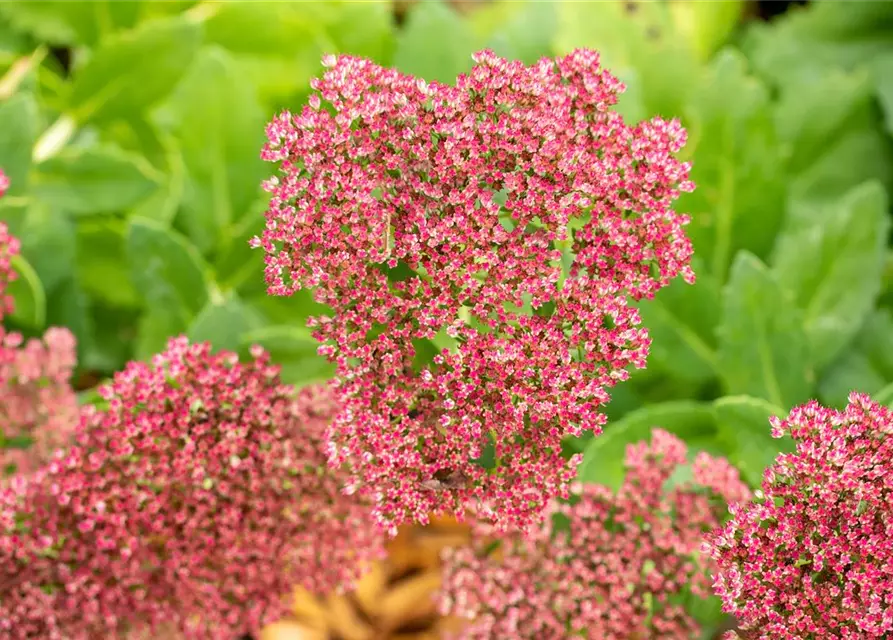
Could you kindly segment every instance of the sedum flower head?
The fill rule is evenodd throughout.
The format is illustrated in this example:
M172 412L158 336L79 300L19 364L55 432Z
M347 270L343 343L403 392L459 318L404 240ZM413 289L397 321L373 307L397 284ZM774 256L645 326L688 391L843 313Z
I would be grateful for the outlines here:
M564 460L560 445L563 436L600 431L608 388L645 363L650 340L628 298L649 297L680 273L690 281L691 244L681 230L688 220L671 209L681 191L692 190L688 165L674 158L687 136L677 121L655 119L630 127L612 108L624 86L602 67L594 51L582 50L528 67L481 51L472 70L451 86L426 82L351 56L327 56L325 74L311 83L315 92L300 114L283 113L268 126L263 158L280 164L281 173L266 184L272 195L263 237L253 241L266 252L266 278L271 295L287 295L310 286L334 314L311 320L323 354L336 362L341 411L331 428L331 462L350 466L357 488L375 496L377 521L390 530L403 521L425 521L428 513L471 509L503 529L537 521L551 498L565 496L579 459ZM418 367L419 348L430 339L441 349L430 366ZM475 460L492 452L493 468L486 472Z
M511 537L502 541L502 558L488 557L484 540L477 547L451 550L447 555L441 604L442 612L469 619L462 638L529 638L539 640L557 640L576 635L607 640L689 639L699 637L700 628L679 603L687 591L704 598L709 592L710 559L697 554L703 534L718 525L727 501L747 500L749 492L730 463L700 452L691 466L692 481L674 483L687 461L685 443L665 431L654 430L651 441L630 445L626 455L627 476L616 494L604 486L583 485L576 503L557 507L566 519L566 527L551 523L535 537Z
M278 372L261 350L254 349L252 361L242 364L233 353L212 353L208 344L191 344L179 337L149 363L132 362L100 391L107 406L83 410L72 449L58 453L46 468L26 478L19 476L0 496L0 627L4 638L105 639L126 631L175 627L187 638L229 638L242 630L255 631L285 610L284 596L297 583L320 594L348 583L378 549L378 538L360 501L342 495L338 475L327 470L322 435L336 407L327 388L313 387L296 392L279 381Z
M710 537L707 548L719 566L713 589L723 599L725 611L734 614L742 625L741 637L753 639L797 640L888 638L893 633L893 412L873 402L867 395L852 393L844 411L825 408L813 401L792 410L786 420L773 419L774 436L790 433L797 445L795 453L779 455L774 465L767 469L757 501L734 509L732 520Z

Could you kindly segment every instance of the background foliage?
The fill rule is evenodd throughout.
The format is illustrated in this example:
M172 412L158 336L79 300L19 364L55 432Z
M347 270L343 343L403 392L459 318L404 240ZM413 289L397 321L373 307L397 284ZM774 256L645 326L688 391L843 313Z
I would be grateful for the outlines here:
M489 2L461 12L436 0L410 5L398 26L391 3L309 2L4 2L0 3L0 163L13 182L0 216L23 241L13 323L30 336L53 324L70 327L79 339L81 388L161 349L168 336L182 332L226 349L260 342L282 363L287 381L304 383L331 375L302 321L321 309L306 292L288 300L265 296L261 253L249 250L247 240L262 230L265 199L259 183L274 171L258 158L266 122L283 108L300 109L325 52L349 52L433 80L449 81L471 66L471 52L485 47L526 62L587 46L601 50L605 64L629 85L619 108L633 121L657 114L680 117L691 136L685 151L699 189L683 196L678 209L692 213L698 282L694 287L677 282L640 307L654 341L649 367L615 390L605 436L571 445L586 452L582 479L619 485L623 448L660 424L699 448L730 456L753 485L785 442L770 439L767 420L812 397L840 407L851 389L866 391L885 403L893 401L893 261L890 254L890 191L893 173L893 2L815 2L770 22L744 20L749 5L738 2Z

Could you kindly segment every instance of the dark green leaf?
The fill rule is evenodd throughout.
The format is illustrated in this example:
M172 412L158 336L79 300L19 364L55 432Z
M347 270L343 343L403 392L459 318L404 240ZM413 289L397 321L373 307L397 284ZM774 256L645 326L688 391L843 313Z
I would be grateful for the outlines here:
M118 35L103 42L82 69L78 69L74 77L68 104L69 113L79 122L114 118L141 113L161 100L172 91L189 67L200 45L202 30L201 24L184 14L173 18L156 20L144 24L135 30Z
M195 247L184 237L148 219L132 218L129 226L127 240L127 252L132 281L147 307L156 313L168 313L188 321L203 308L208 299L211 286L208 275L208 269ZM179 331L185 330L185 324Z
M804 313L804 330L809 341L813 361L819 369L831 362L855 335L871 310L880 291L889 225L886 194L879 184L871 182L854 189L837 202L810 211L811 216L801 214L793 219L787 230L778 238L772 266L782 286L789 290Z
M584 452L584 460L580 468L579 479L584 482L603 484L615 489L619 487L624 477L625 454L627 445L649 439L654 428L664 429L689 442L712 438L716 435L716 426L711 405L688 401L677 401L648 406L628 414L623 418L606 426L603 434L593 438Z
M719 365L729 395L743 394L762 398L784 409L807 399L812 389L813 375L809 359L808 343L803 332L802 316L787 291L781 287L775 275L754 256L746 252L740 252L734 261L729 280L723 292L722 320L718 329L719 345Z
M42 203L34 202L29 208L20 235L23 255L27 257L38 274L44 287L48 291L55 289L62 281L71 277L73 273L76 249L75 236L75 227L69 215L62 211L54 210Z
M109 148L67 149L36 166L34 173L34 192L37 197L55 208L77 214L98 214L124 211L149 196L158 186L158 175L145 160L138 156Z
M130 269L127 258L126 225L120 220L108 218L85 220L78 224L76 233L77 249L76 267L78 279L84 289L91 297L102 300L113 306L124 307L137 307L140 303L140 294L131 282Z

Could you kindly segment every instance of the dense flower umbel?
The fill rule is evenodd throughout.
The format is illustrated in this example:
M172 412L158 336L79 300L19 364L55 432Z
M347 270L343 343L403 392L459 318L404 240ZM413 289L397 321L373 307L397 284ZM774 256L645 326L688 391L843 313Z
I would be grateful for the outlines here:
M75 339L69 330L62 328L49 328L42 339L32 339L24 342L21 334L0 327L0 432L8 444L13 443L17 448L0 449L0 483L5 471L14 470L20 472L30 471L38 464L47 460L54 449L65 444L77 419L78 408L76 396L69 383L76 361ZM20 240L10 234L6 225L0 222L0 321L15 308L14 301L7 291L8 285L18 277L12 266L12 258L20 252ZM0 197L8 184L6 176L0 170Z
M726 610L739 618L744 638L782 640L854 639L893 637L893 412L871 401L867 395L852 393L845 411L826 409L814 401L792 410L787 420L774 419L772 426L775 437L788 431L798 445L794 453L780 455L764 475L761 492L754 503L733 509L734 518L711 538L707 546L719 566L714 589L723 599Z
M188 638L230 638L243 630L254 631L284 611L284 597L296 583L320 593L346 584L363 569L364 561L379 552L380 540L361 503L341 494L338 476L327 469L322 437L335 408L329 389L311 387L297 392L281 383L266 354L255 348L252 361L241 365L233 353L212 354L207 344L190 345L180 337L150 363L131 363L100 391L108 407L83 411L74 446L29 478L18 477L2 496L0 520L0 629L4 638L106 639L135 625L173 624Z
M701 598L709 593L710 558L697 555L704 533L717 526L727 503L749 499L749 492L729 462L700 453L691 467L693 481L672 486L668 481L687 460L685 443L665 431L654 430L651 443L630 444L626 455L627 477L616 495L604 486L584 485L576 504L557 507L568 518L568 528L547 529L530 538L515 537L502 541L502 558L486 557L486 541L480 541L477 548L456 549L448 553L441 604L443 612L465 617L470 621L461 636L467 638L534 638L538 640L557 640L576 635L602 640L648 640L660 638L684 640L699 637L698 625L678 603L687 589Z
M577 462L560 457L561 437L601 429L607 388L627 376L627 366L644 367L649 340L626 296L647 298L681 272L689 281L691 246L681 230L687 219L670 209L680 191L690 190L689 167L672 156L686 141L678 121L654 120L630 127L611 108L624 86L600 67L596 52L582 50L528 67L484 52L475 55L476 66L452 86L422 81L350 56L327 56L324 77L311 82L315 92L300 115L284 113L270 124L263 158L281 163L281 175L266 183L272 195L264 236L254 242L265 250L270 294L289 295L299 288L315 287L315 298L335 310L333 316L312 320L322 353L337 363L342 410L331 431L333 465L350 464L357 483L376 496L378 521L389 528L405 520L424 521L427 513L471 506L500 527L531 524L555 495L565 496ZM443 349L429 368L413 366L419 340L432 339ZM488 442L495 447L496 466L488 473L474 463Z

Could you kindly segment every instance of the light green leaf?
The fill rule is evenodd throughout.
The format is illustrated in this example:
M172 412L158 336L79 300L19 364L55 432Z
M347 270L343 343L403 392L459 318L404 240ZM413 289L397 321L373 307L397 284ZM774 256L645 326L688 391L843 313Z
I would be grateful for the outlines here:
M329 41L325 32L318 21L313 19L301 6L290 3L266 2L262 3L224 2L205 24L205 42L219 45L235 53L287 58L301 53L314 43Z
M38 118L38 108L34 99L29 93L19 93L0 104L0 144L0 167L10 180L10 185L6 198L27 192L31 160L31 153L37 136Z
M763 259L768 255L781 222L786 186L781 153L776 142L766 89L746 71L746 62L738 52L727 50L720 53L712 64L706 80L688 108L686 123L690 129L691 150L686 149L695 159L691 178L699 188L680 198L677 209L691 213L692 222L687 229L694 244L696 253L705 261L711 274L721 285L725 280L729 264L739 249L745 249Z
M172 91L189 67L200 45L202 31L201 24L184 15L145 23L135 30L117 35L107 40L75 74L68 102L68 110L77 122L104 120L141 113L162 99Z
M639 309L652 341L649 364L655 364L671 375L696 382L702 381L718 375L716 355L716 342L715 333L720 317L720 289L710 275L696 266L697 283L693 286L678 279L657 294L653 300L643 300L639 305Z
M728 0L723 2L669 2L669 9L678 33L689 44L700 60L706 60L723 45L739 21L745 4L740 0Z
M877 309L867 319L852 343L824 372L819 384L819 397L823 403L840 408L846 404L848 394L853 391L875 394L893 381L893 317L888 309Z
M468 15L467 19L478 40L486 42L486 48L491 49L497 54L508 59L519 60L527 64L533 64L543 57L551 56L551 44L557 28L556 8L554 4L529 0L497 0L485 4Z
M728 452L727 458L741 470L743 476L751 486L755 487L760 485L764 469L772 464L779 453L793 451L795 447L789 435L778 439L772 437L769 421L771 417L785 417L786 411L762 399L748 396L728 396L716 400L713 405L718 429L718 438Z
M350 0L338 0L328 3L330 9L322 20L330 37L334 39L339 51L353 55L370 58L380 64L390 64L396 46L393 19L393 9L390 4L381 2L354 2Z
M814 375L810 365L807 339L803 332L802 316L787 291L781 287L775 275L753 255L742 251L736 257L731 270L730 278L723 291L722 319L718 329L719 347L718 360L727 392L731 395L744 394L764 399L784 409L806 400L810 394Z
M666 3L650 2L629 3L622 0L606 0L598 2L566 2L554 3L558 21L554 45L557 54L565 54L579 47L593 48L601 54L603 66L619 77L625 78L628 71L635 71L640 86L647 116L680 114L700 82L701 72L692 51L677 34Z
M807 218L801 214L778 239L773 261L773 268L782 286L787 288L803 311L804 330L809 343L813 362L819 369L830 363L855 335L873 307L880 291L885 258L885 251L890 225L887 212L888 204L885 192L878 183L870 182L854 189L837 202L809 211L812 215Z
M255 97L253 87L245 82L229 54L217 47L202 52L188 75L172 98L169 114L174 120L176 133L187 172L180 221L194 244L205 254L224 248L229 239L227 228L245 215L260 190L260 183L270 172L258 155L264 141L265 114Z
M258 344L270 353L272 362L282 366L281 375L284 382L292 384L307 384L311 382L328 380L334 373L336 367L317 353L319 343L313 338L308 330L302 327L274 325L248 332L242 336L240 352L245 358L251 345Z
M37 165L33 173L33 190L36 197L56 208L76 214L98 214L120 212L132 207L151 194L158 187L158 175L146 161L140 157L109 147L103 148L67 149Z
M175 314L187 323L207 302L212 284L208 275L208 269L197 250L187 239L149 219L134 218L130 221L127 238L127 249L132 282L141 295L146 307L162 314ZM179 330L185 330L185 323Z
M601 484L616 489L621 485L624 475L626 450L628 445L649 439L654 428L659 428L668 431L688 442L714 438L716 433L714 414L710 405L689 401L675 401L648 406L628 414L619 420L605 426L603 434L593 438L585 450L584 459L579 472L579 479L584 482Z
M475 39L466 22L441 0L432 0L412 5L406 23L399 33L393 64L402 72L420 77L426 80L453 84L458 74L467 72L473 64L471 56L476 47Z
M22 255L12 256L11 263L12 271L17 275L16 279L11 282L7 289L7 294L13 297L15 305L15 310L10 316L13 321L19 325L33 329L39 329L43 327L46 319L46 296L38 274Z
M15 0L0 3L0 13L20 30L34 34L38 39L57 45L93 45L102 37L118 29L132 27L136 22L140 8L140 2L133 0L122 1L114 0L92 0L88 2L75 2L60 0L43 0L36 2L25 0Z
M241 339L242 335L259 327L263 321L233 293L222 300L216 301L209 300L190 326L187 334L191 342L200 342L209 341L215 350L237 350L241 345Z

